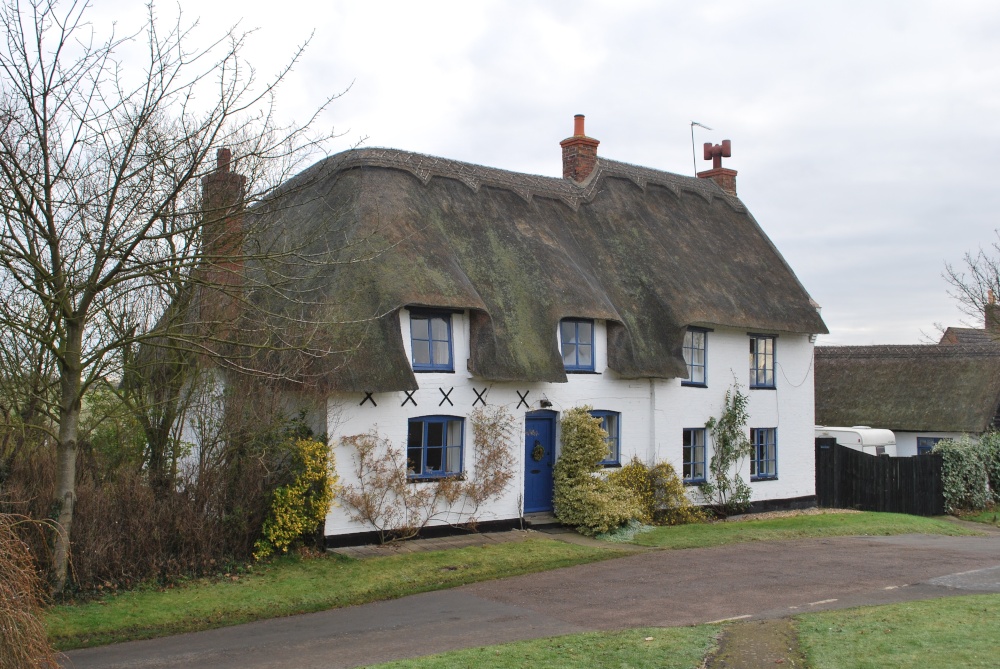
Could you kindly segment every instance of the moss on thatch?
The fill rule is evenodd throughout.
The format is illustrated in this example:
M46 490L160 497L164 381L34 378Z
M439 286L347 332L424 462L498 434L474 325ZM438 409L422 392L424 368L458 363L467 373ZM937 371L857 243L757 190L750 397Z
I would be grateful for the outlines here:
M328 327L308 333L319 352L298 368L322 389L392 391L417 388L400 336L399 311L406 306L426 306L471 311L471 372L486 380L566 381L556 337L559 320L568 316L607 320L609 367L624 377L682 377L687 373L681 354L683 332L689 324L732 326L750 330L822 333L827 330L798 280L743 205L710 182L600 159L594 177L581 186L568 180L526 175L393 150L365 149L332 156L291 181L276 198L255 208L249 217L263 247L288 249L326 260L315 265L268 262L250 269L263 282L278 276L288 283L287 304L270 296L268 309L279 316L302 309L306 320L326 322ZM268 353L275 365L283 365L281 351Z

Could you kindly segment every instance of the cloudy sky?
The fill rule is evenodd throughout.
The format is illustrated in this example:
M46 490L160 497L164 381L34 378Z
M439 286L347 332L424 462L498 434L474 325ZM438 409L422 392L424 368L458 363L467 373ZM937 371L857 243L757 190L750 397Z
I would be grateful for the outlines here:
M1000 2L979 2L738 0L573 2L480 1L442 2L323 1L211 3L179 0L187 19L201 18L198 39L216 35L235 21L256 30L244 53L263 75L271 74L313 30L312 42L281 95L282 112L293 117L315 107L325 96L348 89L323 120L345 134L329 147L332 153L357 143L399 148L524 172L561 177L560 141L571 134L573 114L585 113L587 134L601 141L599 155L681 174L692 174L691 120L714 129L695 131L696 144L731 139L739 194L821 307L831 333L819 341L826 344L919 343L935 333L935 324L958 325L964 321L941 276L946 262L960 265L964 254L995 241L1000 198L995 153L1000 135ZM96 0L95 26L114 18L129 25L133 0Z

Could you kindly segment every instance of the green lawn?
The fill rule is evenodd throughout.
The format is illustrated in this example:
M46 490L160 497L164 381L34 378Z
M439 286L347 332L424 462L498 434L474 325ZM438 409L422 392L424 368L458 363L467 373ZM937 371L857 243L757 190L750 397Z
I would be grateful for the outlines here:
M798 619L800 642L812 669L950 668L997 667L1000 663L1000 595L975 595L804 615Z
M973 513L966 515L964 514L960 516L963 520L988 524L1000 527L1000 509L995 508L990 510L984 510L977 513Z
M801 615L794 618L800 643L811 669L918 669L996 667L1000 656L1000 595L976 595ZM609 633L588 633L497 645L378 665L379 669L453 669L483 666L506 668L558 669L583 666L598 669L662 667L692 669L703 667L703 660L714 649L720 625L702 625L688 628L638 629Z
M583 547L554 540L540 538L513 543L359 560L330 555L312 559L283 558L256 569L252 575L215 581L201 580L170 589L125 592L87 603L51 607L45 620L51 641L62 650L213 628L264 619L360 604L482 581L580 564L620 556L621 550Z
M473 667L500 669L528 668L535 669L578 669L582 667L604 669L692 669L702 666L702 659L716 645L716 636L721 628L715 624L693 627L669 628L640 628L617 632L588 633L526 641L452 652L410 660L399 661L375 666L387 669L466 669Z
M958 536L977 534L945 520L900 514L865 512L857 513L803 515L782 518L661 527L635 536L633 543L640 545L675 549L708 547L732 543L837 536L872 535L891 535L915 533Z

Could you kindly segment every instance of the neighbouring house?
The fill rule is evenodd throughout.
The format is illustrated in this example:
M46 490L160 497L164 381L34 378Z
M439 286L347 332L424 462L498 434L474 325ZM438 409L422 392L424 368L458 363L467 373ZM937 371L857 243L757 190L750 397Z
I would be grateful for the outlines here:
M721 412L726 391L737 383L750 398L748 432L755 454L742 468L757 504L799 504L814 498L813 341L827 331L816 306L784 259L735 193L735 171L720 166L721 147L705 146L714 168L692 178L597 157L598 141L584 134L584 117L576 116L574 134L562 142L563 178L536 176L390 149L357 149L329 157L289 181L277 198L245 213L273 248L296 248L300 256L335 257L336 261L280 273L291 297L271 310L309 314L305 321L331 324L312 333L324 354L293 359L294 346L277 347L268 355L294 377L288 386L324 399L326 409L316 422L328 433L342 484L353 484L353 453L342 438L375 430L405 453L412 486L430 486L475 472L478 452L468 419L477 406L502 404L514 414L519 441L514 479L504 494L477 513L479 522L505 522L552 508L552 466L558 455L560 412L588 404L608 432L607 467L616 467L636 457L647 463L668 460L690 485L704 481L713 446L704 424ZM373 529L350 519L347 509L334 505L326 519L326 534L332 542ZM246 272L257 281L272 281L267 271L248 262Z
M912 456L929 452L938 441L969 435L974 437L990 429L1000 427L1000 348L993 339L997 331L988 308L987 328L948 328L937 345L818 346L815 350L816 418L818 425L861 425L892 430L896 434L897 456Z

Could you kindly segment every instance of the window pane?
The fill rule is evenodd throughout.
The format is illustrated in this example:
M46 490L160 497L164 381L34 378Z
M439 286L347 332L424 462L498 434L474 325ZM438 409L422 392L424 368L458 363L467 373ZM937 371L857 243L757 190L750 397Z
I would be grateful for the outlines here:
M428 422L426 431L427 435L427 440L426 445L429 447L439 447L444 445L444 432L445 424L438 422Z
M447 422L447 444L450 446L461 446L462 442L462 421L458 420L451 420Z
M576 344L566 344L564 340L563 351L563 361L565 366L577 366L576 353Z
M407 470L409 474L415 475L419 475L423 473L421 464L422 454L422 449L418 447L416 448L407 448Z
M593 324L588 322L577 323L578 339L580 344L588 344L592 343L592 334Z
M417 475L422 474L422 452L423 430L424 424L421 422L409 422L408 431L407 468L408 472Z
M428 320L425 318L411 318L411 327L412 337L416 339L428 339Z
M575 323L569 322L561 322L561 339L564 345L576 342L576 332Z
M461 469L461 448L458 446L452 446L447 449L447 459L445 471L449 473L458 473Z
M431 320L431 329L434 340L448 340L448 326L444 318L437 317L432 319Z
M593 367L592 352L592 346L586 345L579 345L578 358L578 366L583 367Z
M436 365L447 365L450 363L449 344L447 341L435 341L433 344L433 363Z
M430 354L430 343L427 341L414 340L412 343L413 347L413 363L419 365L427 365L431 363Z
M426 473L438 472L442 472L443 452L443 448L439 447L428 447L426 450Z

